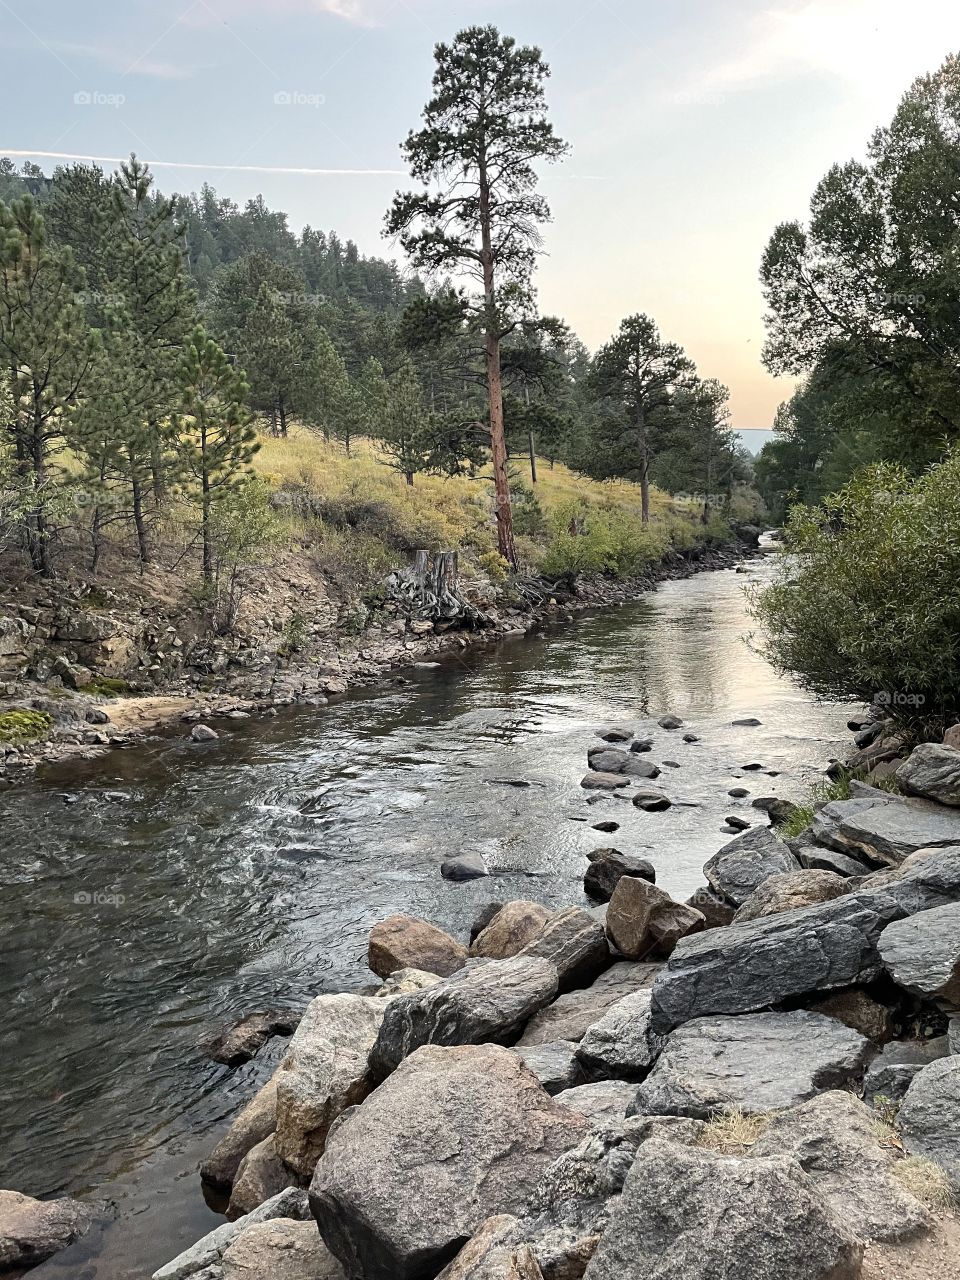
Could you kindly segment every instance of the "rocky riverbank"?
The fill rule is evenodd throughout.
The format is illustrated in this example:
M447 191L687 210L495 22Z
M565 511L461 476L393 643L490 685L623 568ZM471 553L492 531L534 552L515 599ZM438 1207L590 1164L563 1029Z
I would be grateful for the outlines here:
M463 939L408 915L384 920L370 932L368 964L379 983L359 992L317 996L302 1014L245 1018L210 1047L220 1061L236 1063L257 1052L271 1033L293 1033L278 1071L237 1117L201 1167L204 1181L228 1200L226 1224L155 1273L159 1280L561 1280L706 1280L733 1274L768 1280L925 1280L957 1271L960 1257L960 749L949 740L885 760L884 789L853 780L850 798L817 804L805 826L800 810L738 786L730 817L744 829L706 861L704 886L685 903L660 890L650 862L599 842L584 867L584 899L558 912L533 901L490 902ZM697 727L668 716L640 725L604 726L585 752L584 805L589 818L639 800L654 833L670 809L647 803L655 792L669 803L669 787L650 760ZM29 1247L24 1224L52 1209L20 1199L13 1232L0 1202L0 1255L8 1264ZM892 753L895 740L882 721L853 721L863 752ZM604 817L593 825L607 836L617 823Z
M275 714L277 708L297 704L320 706L354 688L402 676L404 669L451 660L460 653L570 621L583 612L638 598L663 581L714 569L732 568L757 551L758 530L744 529L737 542L717 548L698 545L684 553L673 551L641 576L629 579L580 578L574 587L541 583L525 595L488 586L470 597L483 619L465 623L432 621L389 601L357 631L351 630L332 605L322 582L302 568L256 583L257 606L234 635L215 637L199 628L195 614L165 608L160 601L48 585L25 596L23 589L0 600L0 785L14 781L38 764L89 758L134 747L171 726L204 724L213 734L197 733L197 739L216 737L216 721ZM286 616L298 619L294 630L278 621Z

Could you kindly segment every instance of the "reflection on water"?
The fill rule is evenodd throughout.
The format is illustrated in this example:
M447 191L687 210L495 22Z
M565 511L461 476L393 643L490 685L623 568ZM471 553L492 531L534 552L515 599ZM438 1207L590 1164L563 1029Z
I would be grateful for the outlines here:
M4 797L0 930L3 1072L0 1078L0 1185L36 1194L94 1189L119 1199L121 1221L76 1254L100 1253L81 1270L65 1255L33 1274L114 1280L141 1275L211 1226L193 1170L228 1114L270 1069L270 1058L233 1073L203 1060L195 1045L202 1031L257 1006L301 1004L316 993L363 985L366 934L374 922L395 911L411 911L462 934L483 901L522 896L557 905L580 901L586 851L605 840L590 825L611 815L622 824L614 843L652 858L664 888L687 897L701 882L701 864L723 843L720 822L738 804L727 797L740 765L756 761L779 776L747 775L752 794L796 794L841 746L845 713L836 706L817 706L745 647L744 577L721 571L666 585L645 601L596 616L547 637L506 644L496 655L465 657L439 670L417 671L411 684L349 698L329 708L228 725L218 743L196 746L180 737L47 776ZM651 761L675 760L660 782L679 805L664 814L644 814L614 796L588 807L579 785L594 728L606 721L632 721L657 739ZM442 859L467 847L481 847L494 874L486 881L451 885L438 875ZM667 711L681 715L702 741L689 745L654 725ZM730 728L730 720L752 714L764 722L760 728ZM494 780L523 778L543 785L518 790Z

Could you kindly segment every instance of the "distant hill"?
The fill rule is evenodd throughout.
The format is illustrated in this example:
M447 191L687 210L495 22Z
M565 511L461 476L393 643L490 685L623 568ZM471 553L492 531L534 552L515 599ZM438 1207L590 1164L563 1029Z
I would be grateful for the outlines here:
M760 452L764 445L776 438L774 432L770 429L737 429L737 433L750 453L755 456Z

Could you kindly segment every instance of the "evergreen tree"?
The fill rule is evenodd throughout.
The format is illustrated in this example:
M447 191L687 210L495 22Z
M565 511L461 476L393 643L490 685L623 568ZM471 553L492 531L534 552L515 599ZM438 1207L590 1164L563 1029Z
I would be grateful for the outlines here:
M212 586L214 575L213 522L215 504L233 493L250 475L250 464L259 447L245 407L248 387L243 373L232 366L222 348L198 326L191 334L181 356L178 373L181 409L177 416L180 449L186 468L198 483L199 493L203 579L208 588Z
M531 278L539 241L537 226L549 218L548 204L536 191L535 161L557 161L567 150L547 119L544 86L550 71L537 48L519 46L489 25L461 31L451 45L439 44L435 50L434 94L423 111L424 128L408 137L403 150L414 178L437 189L398 195L386 219L387 232L398 237L415 264L434 272L460 271L473 280L483 293L473 311L484 338L491 449L496 497L499 552L515 565L503 408L500 344L522 314L531 311Z
M51 574L49 510L53 490L55 457L65 446L65 429L86 395L99 351L99 337L87 324L82 297L86 281L70 250L50 245L42 218L32 197L26 196L9 206L0 204L0 354L14 400L15 414L5 427L13 440L18 479L31 492L23 520L26 544L34 570L44 577Z
M267 283L260 285L256 301L239 336L239 354L249 379L253 406L270 414L275 434L285 437L288 432L288 417L294 398L300 364L299 343L280 294Z

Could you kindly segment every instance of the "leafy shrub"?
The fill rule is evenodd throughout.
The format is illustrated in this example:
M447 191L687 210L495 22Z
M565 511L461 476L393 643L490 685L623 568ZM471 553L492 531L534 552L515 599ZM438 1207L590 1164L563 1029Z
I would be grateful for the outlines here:
M663 554L665 538L647 528L634 515L612 507L587 509L575 503L565 504L551 512L549 521L550 537L540 567L545 577L574 579L580 573L600 573L624 578L640 571Z
M518 480L514 480L510 486L514 535L535 537L543 533L546 527L546 522L543 510L533 490Z
M752 595L752 610L762 629L767 654L781 671L792 673L802 685L821 696L879 703L891 718L933 736L958 718L960 707L960 452L954 452L942 463L915 479L894 464L877 464L858 475L848 486L816 508L794 508L787 526L788 553L783 556L776 582Z

